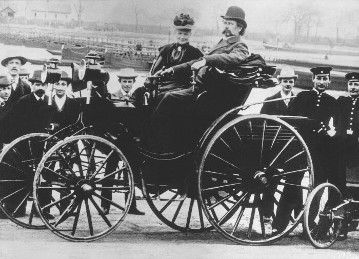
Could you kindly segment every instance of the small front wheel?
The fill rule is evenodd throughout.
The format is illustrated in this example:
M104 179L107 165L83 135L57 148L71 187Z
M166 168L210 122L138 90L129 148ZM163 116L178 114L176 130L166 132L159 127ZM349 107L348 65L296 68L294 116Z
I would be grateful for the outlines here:
M329 183L323 183L315 188L308 198L304 214L304 223L305 231L312 245L317 248L327 248L334 244L338 237L343 226L344 220L344 214L342 209L336 209L342 200L342 195L337 187Z

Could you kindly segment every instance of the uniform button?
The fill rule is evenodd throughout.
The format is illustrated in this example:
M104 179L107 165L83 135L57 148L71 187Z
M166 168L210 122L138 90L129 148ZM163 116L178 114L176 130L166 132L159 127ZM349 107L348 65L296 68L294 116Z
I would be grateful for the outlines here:
M319 104L315 105L318 107L319 107Z

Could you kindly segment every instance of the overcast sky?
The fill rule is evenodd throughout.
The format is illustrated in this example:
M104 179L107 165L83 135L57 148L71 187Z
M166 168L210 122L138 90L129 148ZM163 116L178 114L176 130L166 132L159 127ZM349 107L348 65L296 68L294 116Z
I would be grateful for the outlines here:
M319 11L321 19L321 31L317 34L332 37L336 32L336 25L339 24L341 28L341 36L350 38L359 37L359 0L82 0L85 7L84 12L84 20L90 21L109 22L115 22L135 24L135 6L137 6L139 24L160 24L163 26L171 26L174 15L185 12L195 17L197 28L214 28L220 19L220 15L224 14L229 6L234 5L242 7L246 13L246 18L248 25L247 32L271 32L269 33L292 31L294 26L290 23L283 23L281 19L288 14L288 10L291 6L304 5L309 9ZM34 3L38 4L39 0L0 0L3 3ZM66 3L74 7L80 0L48 0L49 2Z

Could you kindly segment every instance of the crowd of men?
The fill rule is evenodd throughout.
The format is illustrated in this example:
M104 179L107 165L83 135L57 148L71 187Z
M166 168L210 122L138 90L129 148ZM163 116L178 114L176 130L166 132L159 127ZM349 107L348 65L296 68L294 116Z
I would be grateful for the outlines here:
M212 104L222 112L221 107L226 109L239 104L238 100L230 100L246 93L227 80L220 71L233 68L246 63L250 55L247 45L240 40L247 27L244 9L232 5L223 17L223 38L205 55L188 44L194 20L187 15L176 16L174 22L178 42L160 48L160 56L151 72L155 75L168 76L169 80L155 104L152 117L157 134L156 151L166 153L177 143L183 144L181 137L178 127L188 126L188 115L191 114L197 97L205 91L213 93ZM325 92L331 81L331 67L316 67L311 69L313 85L312 90L300 92L296 97L292 91L298 77L292 68L284 66L277 78L281 87L279 92L265 100L261 113L275 115L290 115L307 117L313 120L311 150L313 150L316 184L328 181L334 184L346 195L345 181L346 159L358 147L359 125L359 73L353 72L345 75L349 96L342 96L336 99ZM46 96L47 85L42 79L40 70L34 71L32 76L21 68L26 62L26 58L19 56L4 58L1 63L8 71L3 70L0 75L0 143L8 143L18 137L31 132L42 132L46 129L60 129L75 122L78 118L81 110L80 105L66 94L73 77L62 71L60 80L54 84L54 96ZM146 104L145 86L131 92L137 76L132 68L121 69L118 75L120 86L111 96L112 100L125 100L126 106L133 104L137 107ZM273 228L279 231L285 229L289 221L290 213L295 210L301 195L293 188L284 188L282 197L277 208L277 216L273 221ZM198 70L195 87L191 87L188 81L192 70ZM226 95L226 99L220 98L225 92L234 90L236 94ZM133 214L143 214L134 207ZM269 204L267 210L273 210L273 205ZM272 214L269 211L265 218L270 218ZM95 90L101 87L97 85L93 86ZM51 103L47 98L52 98ZM109 211L107 206L104 210Z

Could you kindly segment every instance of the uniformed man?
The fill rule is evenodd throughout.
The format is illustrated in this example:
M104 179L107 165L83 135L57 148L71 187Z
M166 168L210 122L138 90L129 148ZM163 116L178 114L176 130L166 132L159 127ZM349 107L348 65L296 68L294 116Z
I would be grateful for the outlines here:
M11 57L8 57L3 60L2 60L1 64L8 69L9 72L12 78L12 92L11 96L9 100L12 104L16 102L23 96L31 93L31 89L29 85L26 82L22 81L19 75L20 70L23 65L27 62L27 59L21 56L15 56Z
M359 161L358 157L359 145L358 147L359 127L359 73L355 72L345 74L345 79L347 80L347 84L349 96L340 96L337 100L337 111L334 122L336 133L335 137L337 145L337 169L336 168L337 174L333 176L335 177L333 183L337 186L344 196L347 196L346 185L346 167L350 167L357 166Z
M276 101L264 103L261 110L260 114L281 115L286 115L287 111L289 105L293 99L294 94L293 94L292 90L298 77L294 71L291 67L283 67L280 74L277 77L281 87L281 90L275 94L265 99L265 101L269 101L274 99L283 98L283 100Z
M335 167L334 143L330 135L331 130L330 126L330 122L335 115L336 107L336 99L325 92L331 81L330 71L333 69L330 67L316 67L311 69L314 86L312 90L300 92L288 107L288 114L290 115L307 117L313 120L312 126L310 127L309 132L301 131L304 135L312 155L315 174L315 185L325 182L332 177L336 173L334 169ZM293 186L286 186L283 191L277 210L276 216L271 227L275 230L281 231L285 229L289 222L292 211L300 211L303 203L301 189ZM299 183L302 179L303 175L299 174L296 176Z

